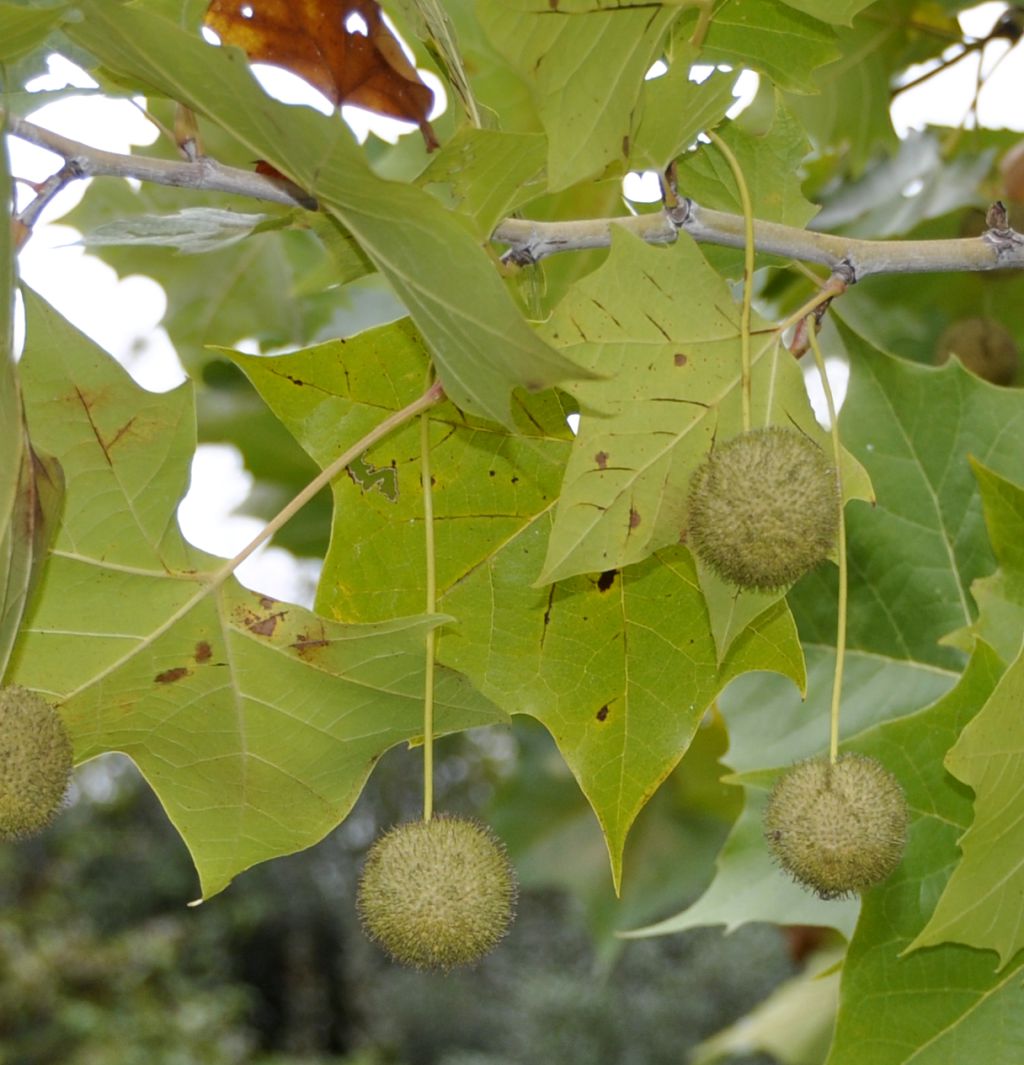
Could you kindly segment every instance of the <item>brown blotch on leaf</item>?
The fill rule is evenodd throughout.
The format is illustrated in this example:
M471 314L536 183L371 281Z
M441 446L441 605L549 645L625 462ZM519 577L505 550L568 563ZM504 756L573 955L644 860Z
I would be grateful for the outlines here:
M277 601L271 597L261 596L259 600L260 606L264 609L268 610L272 609L277 605Z
M688 360L686 355L682 353L676 353L673 360L675 365L681 367L686 365Z
M632 529L638 527L641 522L641 518L640 514L636 509L631 507L629 517L629 528Z
M611 588L619 571L613 569L601 573L598 579L597 584L599 591L604 592Z
M200 641L195 644L194 657L196 663L204 663L210 660L212 656L212 650L210 644L206 641Z
M599 469L606 469L609 456L607 452L603 451L599 451L594 457Z
M330 646L331 641L326 638L326 632L322 622L316 630L308 630L300 632L297 639L290 646L299 656L306 660L313 659L317 651Z
M260 619L254 619L246 625L249 631L256 635L269 637L273 635L279 620L284 616L283 611Z
M241 47L252 61L275 65L298 75L319 90L337 106L350 105L418 124L429 151L439 146L427 117L433 105L433 94L403 52L400 45L383 20L381 9L376 0L211 0L204 23L218 34L223 44Z
M156 675L154 679L155 683L164 684L168 684L173 683L189 675L191 671L185 667L176 667L167 670Z
M609 706L606 704L599 709L596 714L596 719L601 722L605 721L607 719L609 712Z

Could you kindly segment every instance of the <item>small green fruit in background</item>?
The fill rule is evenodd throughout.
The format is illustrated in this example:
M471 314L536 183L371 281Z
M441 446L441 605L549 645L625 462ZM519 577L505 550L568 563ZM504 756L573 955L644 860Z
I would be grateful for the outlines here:
M965 367L983 379L998 385L1012 385L1018 376L1020 365L1020 353L1014 337L1002 324L992 318L972 317L954 321L943 332L936 343L935 360L937 365L945 364L953 353L959 357Z
M16 686L0 689L0 840L12 840L35 834L47 827L62 807L72 768L72 746L66 728L57 711L38 694Z
M745 432L713 450L693 475L690 486L687 541L699 558L723 579L744 589L767 591L787 586L828 557L837 540L839 516L838 484L835 467L816 443L796 430L775 426Z
M506 933L512 920L517 890L516 878L502 842L485 826L470 819L442 816L426 821L407 822L396 826L375 842L367 857L358 888L357 905L365 932L397 962L417 968L447 970L476 962L491 950Z
M868 888L886 879L901 862L905 844L909 809L902 789L896 778L875 759L856 754L845 754L834 765L826 758L811 759L792 766L778 778L764 813L764 833L770 849L782 867L796 880L825 899L839 898Z

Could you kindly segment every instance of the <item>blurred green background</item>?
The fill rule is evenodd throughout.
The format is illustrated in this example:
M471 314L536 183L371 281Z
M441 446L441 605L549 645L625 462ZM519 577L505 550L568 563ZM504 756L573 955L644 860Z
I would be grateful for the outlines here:
M0 1064L5 1065L389 1065L655 1065L684 1062L694 1044L744 1014L796 968L780 929L751 925L726 938L713 928L677 936L625 942L612 933L675 912L703 886L694 878L728 829L707 793L720 737L712 724L639 824L623 901L611 896L606 854L596 824L542 729L526 722L443 742L437 771L440 808L468 813L508 810L507 817L489 817L497 828L521 826L507 841L524 883L517 920L505 943L473 970L443 976L400 970L362 937L352 901L362 855L380 828L417 815L420 798L419 751L395 750L383 761L355 811L337 831L311 850L255 868L205 905L188 908L198 889L188 853L129 760L110 755L78 768L65 815L42 837L0 849ZM769 1058L747 1057L742 1065L765 1065Z

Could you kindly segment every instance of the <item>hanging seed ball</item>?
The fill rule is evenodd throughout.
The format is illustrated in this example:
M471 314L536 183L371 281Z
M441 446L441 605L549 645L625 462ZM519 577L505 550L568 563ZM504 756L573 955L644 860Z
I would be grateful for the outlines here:
M688 543L702 561L723 579L744 589L766 591L785 587L827 558L837 539L839 516L838 481L835 468L820 447L805 435L790 428L776 426L745 432L712 451L693 475L690 485Z
M764 813L764 834L773 856L795 880L824 899L840 898L864 890L885 880L901 862L906 839L908 812L905 796L898 780L875 759L857 754L844 754L832 765L827 758L816 758L795 764L778 778Z
M446 970L476 962L496 946L511 924L517 892L516 878L503 844L485 825L460 817L440 816L427 821L410 821L397 826L375 841L367 857L358 887L357 906L365 933L399 963L422 969Z
M942 365L954 354L959 357L966 368L983 379L998 385L1011 385L1016 380L1020 367L1020 352L1013 336L1001 323L990 318L973 317L955 320L943 332L936 343L935 364Z
M72 746L65 726L57 711L38 694L17 686L0 689L0 840L13 840L38 833L48 826L62 807L72 768Z

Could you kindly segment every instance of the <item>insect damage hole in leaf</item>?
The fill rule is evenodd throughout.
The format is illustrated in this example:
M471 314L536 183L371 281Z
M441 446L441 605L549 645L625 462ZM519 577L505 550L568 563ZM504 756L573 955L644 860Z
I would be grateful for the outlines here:
M386 23L377 0L347 0L340 4L332 0L212 0L205 17L205 25L217 33L224 44L241 47L252 61L274 65L294 73L323 93L337 108L348 104L418 125L429 151L439 146L428 119L435 95L421 78Z

